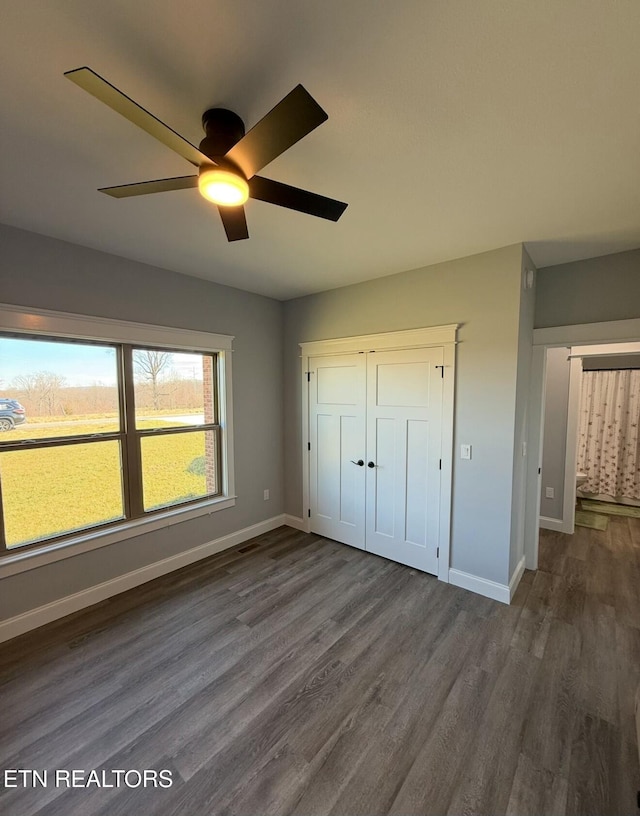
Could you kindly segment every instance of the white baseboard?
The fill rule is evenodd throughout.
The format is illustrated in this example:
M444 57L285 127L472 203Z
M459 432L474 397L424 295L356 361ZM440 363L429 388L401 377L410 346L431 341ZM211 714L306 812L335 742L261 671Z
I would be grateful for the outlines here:
M505 584L501 584L478 576L454 569L449 569L449 583L492 599L506 604L510 604L510 587Z
M525 571L525 557L523 556L519 561L508 585L496 582L468 573L454 569L449 569L449 583L492 599L509 605Z
M300 531L307 532L307 524L305 519L291 515L285 513L284 520L284 524Z
M540 516L539 523L540 528L558 532L568 533L569 531L565 523L562 519L556 519L544 516Z
M516 567L509 583L509 601L512 600L524 573L526 565L526 561L525 556L522 556Z
M215 554L286 524L295 527L285 519L290 518L282 514L266 520L149 565L26 612L7 620L0 622L0 642L6 641L19 635L73 613L180 568Z

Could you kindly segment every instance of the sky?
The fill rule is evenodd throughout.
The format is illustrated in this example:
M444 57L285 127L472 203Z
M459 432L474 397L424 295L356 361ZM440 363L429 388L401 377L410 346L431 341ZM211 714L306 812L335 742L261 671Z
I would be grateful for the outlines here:
M0 337L0 389L11 387L14 379L18 376L43 371L52 372L65 378L65 384L71 386L86 386L96 384L112 386L117 382L115 350L106 346ZM201 375L201 364L199 355L174 353L171 367L180 377L189 378Z

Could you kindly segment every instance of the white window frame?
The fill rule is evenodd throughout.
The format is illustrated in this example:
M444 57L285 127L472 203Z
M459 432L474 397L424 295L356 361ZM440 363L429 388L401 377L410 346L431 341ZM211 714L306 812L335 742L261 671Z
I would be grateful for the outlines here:
M54 311L0 304L0 332L121 343L216 353L218 360L218 385L219 421L221 429L222 494L194 504L172 507L148 517L122 521L109 528L97 530L89 529L63 540L47 542L30 548L10 550L0 557L0 578L35 568L194 518L210 514L234 506L236 502L233 448L232 356L233 336Z

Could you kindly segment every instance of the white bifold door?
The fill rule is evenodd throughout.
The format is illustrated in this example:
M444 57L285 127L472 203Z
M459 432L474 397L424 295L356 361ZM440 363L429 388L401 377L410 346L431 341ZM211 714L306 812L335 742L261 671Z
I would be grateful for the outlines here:
M309 362L310 516L312 531L430 573L438 574L438 554L442 429L443 347L373 352L311 358Z

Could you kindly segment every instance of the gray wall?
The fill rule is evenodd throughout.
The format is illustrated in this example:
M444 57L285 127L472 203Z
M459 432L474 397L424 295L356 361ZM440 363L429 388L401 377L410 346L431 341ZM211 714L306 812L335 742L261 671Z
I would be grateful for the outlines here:
M503 249L285 302L285 512L302 517L301 438L301 387L299 342L461 322L457 351L452 540L452 567L503 584L509 580L509 570L517 365L519 334L522 247L515 245ZM473 460L463 462L457 455L460 443L473 444Z
M535 322L537 328L629 319L640 317L640 249L540 269L538 275Z
M571 349L564 347L547 349L544 419L544 430L542 464L540 514L545 517L559 520L563 518L564 483L565 471L570 365L568 358ZM555 494L553 499L545 498L545 490L548 486L554 488Z
M20 574L0 581L0 618L7 618L282 513L283 509L282 377L282 303L262 297L31 233L0 225L0 302L175 327L235 335L233 359L233 385L236 489L238 497L235 507ZM263 501L263 489L270 488L270 501Z

